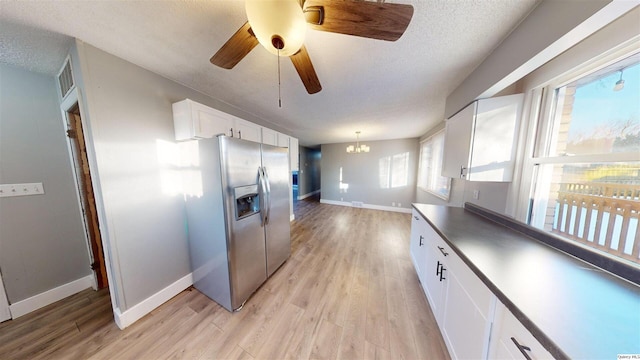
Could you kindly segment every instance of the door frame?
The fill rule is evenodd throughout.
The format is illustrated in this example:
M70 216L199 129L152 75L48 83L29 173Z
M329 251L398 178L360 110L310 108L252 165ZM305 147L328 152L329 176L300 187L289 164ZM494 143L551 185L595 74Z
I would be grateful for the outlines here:
M89 219L86 217L89 215L84 212L85 204L83 204L82 197L80 193L82 186L78 181L78 176L82 176L82 174L76 174L75 159L75 154L71 144L73 138L67 137L67 150L74 174L73 179L76 190L76 200L81 211L82 223L87 253L90 260L89 266L99 259L94 258L88 224ZM77 107L84 130L84 118L82 108L82 103L79 94L78 89L74 87L61 102L60 107L62 115L63 126L66 132L69 114ZM97 229L102 238L100 251L103 255L101 264L97 264L102 268L107 279L107 284L112 292L111 283L111 278L109 275L109 261L105 250L104 239L101 229ZM98 290L98 279L96 270L92 268L93 277L92 286L94 290ZM85 137L85 146L87 145L86 136ZM89 160L87 166L91 165ZM94 198L95 196L95 186L94 188Z
M4 288L1 271L0 274L0 322L1 322L12 319L12 315L11 314L7 296Z

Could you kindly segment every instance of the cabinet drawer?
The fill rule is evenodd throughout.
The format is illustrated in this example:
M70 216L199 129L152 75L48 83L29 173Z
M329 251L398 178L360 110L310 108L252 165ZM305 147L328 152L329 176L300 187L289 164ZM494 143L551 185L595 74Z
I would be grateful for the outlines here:
M551 355L524 326L502 303L498 303L494 325L495 332L492 336L492 342L490 350L490 358L501 359L526 359L528 357L532 359L554 359Z

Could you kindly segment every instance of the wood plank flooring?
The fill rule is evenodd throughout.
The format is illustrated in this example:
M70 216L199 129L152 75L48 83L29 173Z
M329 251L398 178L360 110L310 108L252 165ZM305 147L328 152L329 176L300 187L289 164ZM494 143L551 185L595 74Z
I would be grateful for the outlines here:
M410 215L404 214L320 204L317 198L299 201L296 206L296 219L292 224L292 256L252 297L241 311L231 314L193 288L187 289L125 330L119 330L113 321L108 291L87 290L20 318L0 324L0 359L312 359L449 359L448 353L419 283L409 255Z

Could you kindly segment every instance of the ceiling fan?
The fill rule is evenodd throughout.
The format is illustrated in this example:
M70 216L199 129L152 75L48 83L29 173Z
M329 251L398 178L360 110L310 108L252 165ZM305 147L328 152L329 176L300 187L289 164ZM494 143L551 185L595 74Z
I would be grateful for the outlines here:
M230 70L237 64L259 43L273 54L289 57L297 71L308 93L313 94L319 92L322 88L307 51L303 43L306 28L374 39L394 41L400 38L406 29L413 15L413 6L393 3L345 0L246 0L246 11L248 20L213 56L210 60L213 64Z

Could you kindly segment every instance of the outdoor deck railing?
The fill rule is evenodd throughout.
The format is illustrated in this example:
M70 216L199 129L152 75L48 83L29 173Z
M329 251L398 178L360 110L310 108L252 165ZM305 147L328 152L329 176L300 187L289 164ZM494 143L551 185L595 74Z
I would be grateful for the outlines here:
M562 183L559 188L552 232L587 245L635 262L640 264L640 228L639 224L640 202L640 185L626 184L586 183Z

